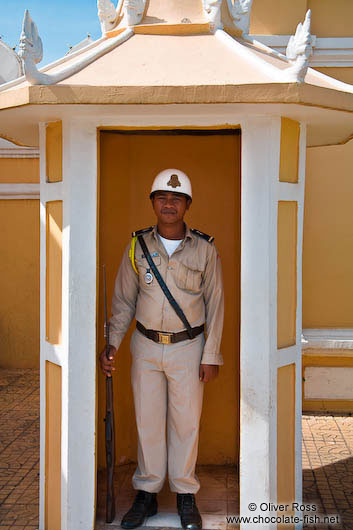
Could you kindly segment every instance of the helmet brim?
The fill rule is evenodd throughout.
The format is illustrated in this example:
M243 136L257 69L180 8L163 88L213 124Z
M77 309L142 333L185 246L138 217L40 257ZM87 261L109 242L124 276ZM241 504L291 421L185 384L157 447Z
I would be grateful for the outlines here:
M192 197L191 197L187 194L179 192L168 190L169 192L174 193L178 195L183 196L192 201ZM166 190L154 190L154 191L150 193L149 198L152 200L155 193L159 192L160 191L168 191Z

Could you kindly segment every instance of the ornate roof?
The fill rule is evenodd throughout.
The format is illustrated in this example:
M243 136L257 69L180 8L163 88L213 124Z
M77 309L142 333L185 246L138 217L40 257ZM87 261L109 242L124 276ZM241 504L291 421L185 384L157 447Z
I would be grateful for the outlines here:
M248 33L252 0L119 0L116 6L109 0L98 0L98 14L101 24L103 37L39 70L36 66L43 50L37 28L27 10L24 17L19 54L22 58L25 76L15 81L0 86L0 110L23 105L66 104L161 104L172 103L276 104L323 108L353 113L353 86L338 81L307 67L311 51L310 10L290 40L285 55L251 39Z
M36 67L42 56L42 44L37 27L26 10L23 23L19 54L23 61L25 77L28 84L34 85L77 84L108 86L125 84L146 86L158 84L202 85L209 84L211 80L217 85L237 84L303 82L329 88L337 88L336 84L331 82L329 78L312 71L308 73L308 61L312 50L310 29L311 15L309 9L303 23L299 23L295 35L289 40L286 56L251 40L247 34L249 27L251 0L119 0L116 8L110 0L98 0L98 15L101 23L102 38L71 53L66 57L41 70ZM11 88L14 84L1 89Z

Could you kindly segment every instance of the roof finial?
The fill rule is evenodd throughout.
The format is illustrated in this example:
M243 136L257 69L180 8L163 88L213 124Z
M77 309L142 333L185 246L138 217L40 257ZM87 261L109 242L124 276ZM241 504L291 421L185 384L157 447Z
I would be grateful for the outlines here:
M292 65L284 71L284 78L286 81L299 83L304 82L305 75L306 75L309 63L309 59L312 53L312 38L310 30L311 22L311 10L309 9L306 14L304 22L298 24L295 35L291 36L287 46L286 53L287 58Z

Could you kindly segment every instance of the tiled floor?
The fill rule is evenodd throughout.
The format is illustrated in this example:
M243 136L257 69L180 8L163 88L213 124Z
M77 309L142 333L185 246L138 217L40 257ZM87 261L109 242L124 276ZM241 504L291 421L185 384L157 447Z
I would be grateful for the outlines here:
M39 372L31 370L0 370L0 530L15 529L38 529L39 409ZM353 417L344 415L304 414L303 419L303 503L317 505L319 514L339 514L340 524L307 525L303 528L318 529L353 529ZM212 466L200 466L198 472L202 487L198 495L198 505L203 514L204 528L222 530L226 528L226 515L238 514L238 486L234 467ZM118 496L118 516L114 525L106 525L102 522L104 518L104 477L100 474L98 507L97 530L119 528L119 518L129 506L134 496L130 481L133 466L119 467L116 474ZM147 530L166 530L179 524L175 508L175 498L166 487L159 496L159 515L147 521ZM175 514L164 519L167 513Z
M39 371L27 370L0 370L0 530L11 528L20 529L38 529L39 437Z

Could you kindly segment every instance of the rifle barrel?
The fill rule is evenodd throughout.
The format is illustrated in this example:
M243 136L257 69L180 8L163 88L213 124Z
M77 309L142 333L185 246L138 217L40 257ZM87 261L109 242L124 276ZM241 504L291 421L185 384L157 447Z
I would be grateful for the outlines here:
M113 384L112 377L106 377L106 406L105 429L106 464L107 466L107 486L106 509L106 522L111 523L115 517L115 505L114 482L115 452L115 433L113 399ZM107 312L106 274L106 268L103 264L103 279L104 301L104 335L106 343L106 356L109 357L109 326Z

